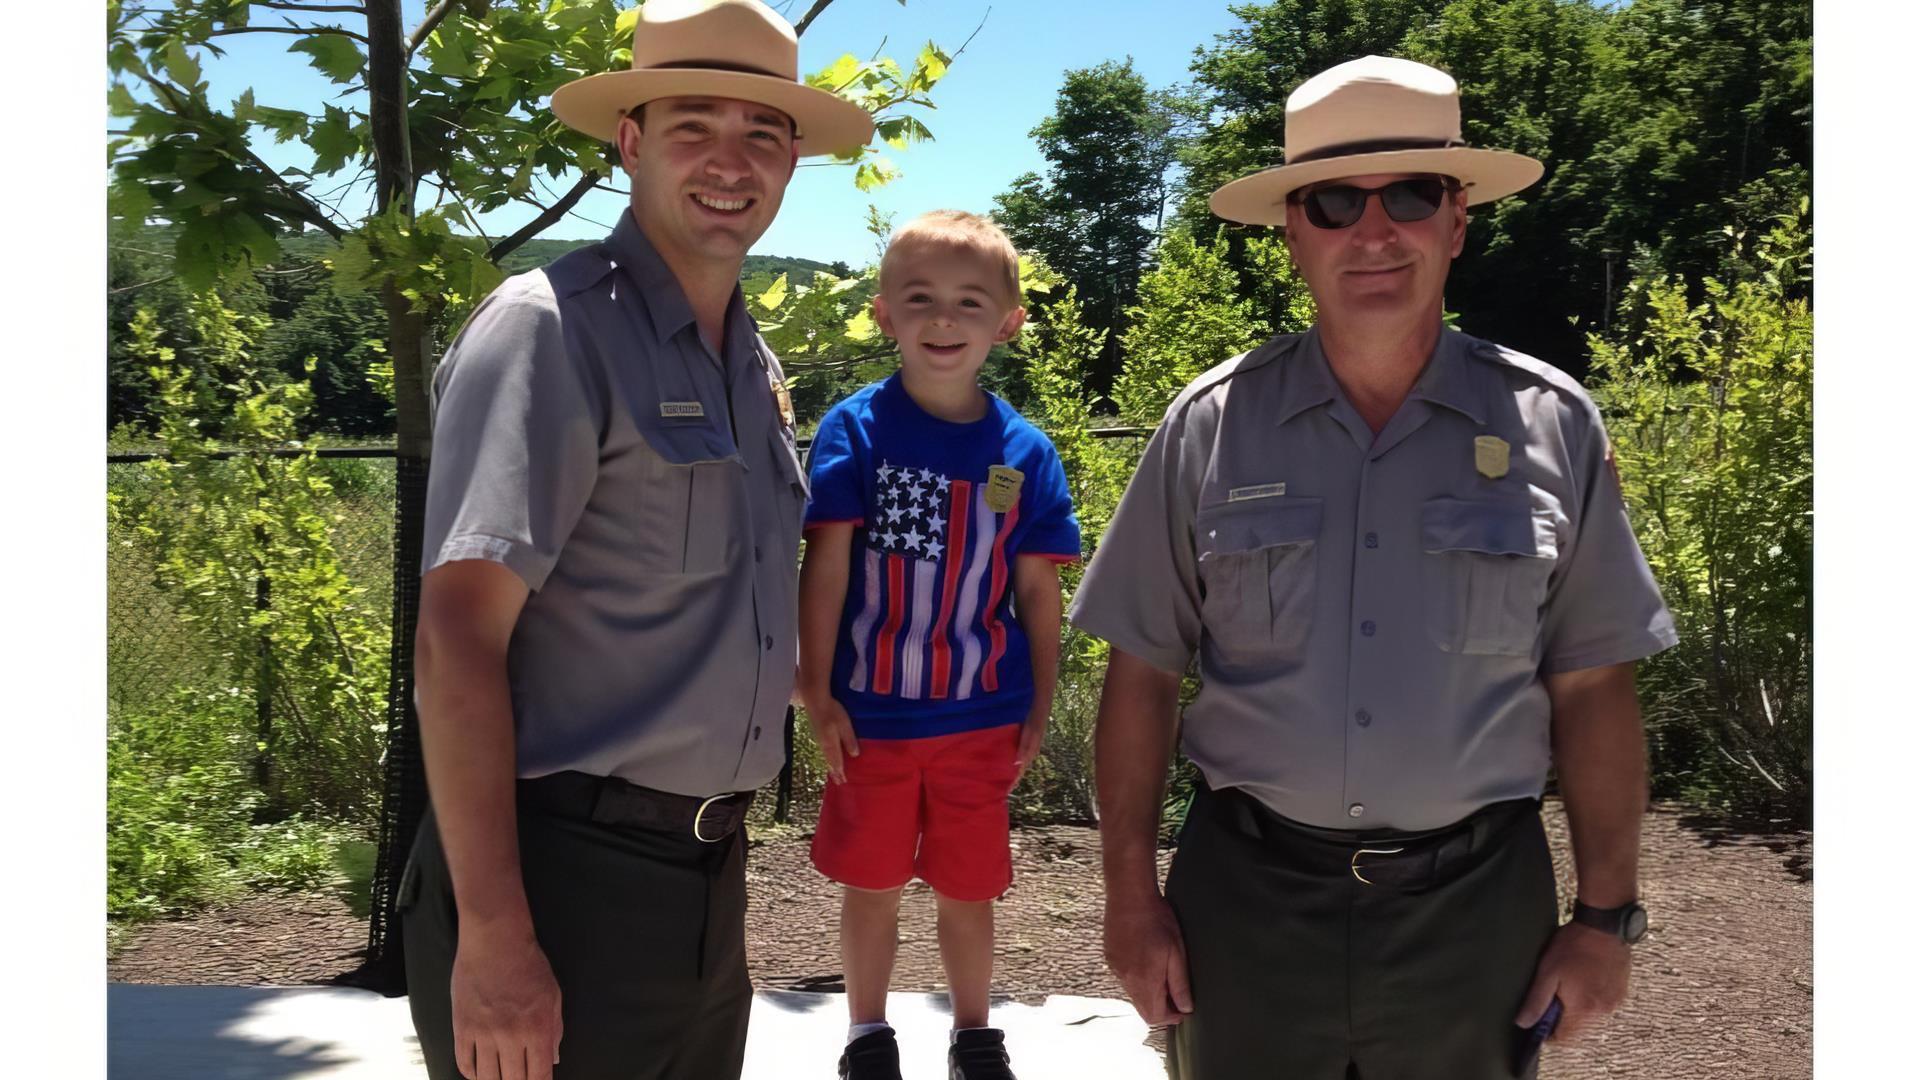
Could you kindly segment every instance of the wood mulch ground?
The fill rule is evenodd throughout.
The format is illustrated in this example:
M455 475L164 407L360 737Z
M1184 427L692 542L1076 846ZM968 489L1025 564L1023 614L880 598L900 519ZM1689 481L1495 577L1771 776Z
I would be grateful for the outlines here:
M1550 1047L1540 1075L1548 1080L1690 1080L1712 1076L1757 1080L1812 1076L1812 834L1739 826L1662 805L1646 818L1641 881L1653 928L1637 949L1632 997L1607 1027L1578 1045ZM218 984L318 984L338 982L361 964L367 925L333 894L260 895L197 917L140 927L120 935L108 965L112 981ZM996 985L1012 999L1037 1002L1051 992L1119 998L1122 993L1101 962L1099 855L1096 831L1078 826L1021 827L1015 831L1016 884L999 908ZM757 840L749 858L749 960L757 987L830 991L842 989L835 945L838 894L807 862L807 831L789 827ZM930 894L916 882L903 904L895 988L909 992L943 989ZM1570 895L1571 873L1564 814L1550 801L1547 817L1564 895Z

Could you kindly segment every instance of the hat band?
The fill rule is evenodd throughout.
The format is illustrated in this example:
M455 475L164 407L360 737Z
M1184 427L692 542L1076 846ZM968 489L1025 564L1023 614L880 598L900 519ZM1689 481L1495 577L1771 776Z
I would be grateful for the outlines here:
M1387 152L1430 149L1445 149L1467 146L1462 139L1383 139L1377 140L1352 142L1319 148L1286 158L1285 164L1292 165L1333 158Z
M754 66L720 61L694 60L636 67L632 70L661 71L688 70L714 70L759 75L794 82L799 81L793 76Z

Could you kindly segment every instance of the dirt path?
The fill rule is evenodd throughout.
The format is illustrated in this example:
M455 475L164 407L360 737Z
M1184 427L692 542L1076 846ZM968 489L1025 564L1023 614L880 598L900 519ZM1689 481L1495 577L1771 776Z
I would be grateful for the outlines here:
M1766 1080L1811 1077L1812 841L1810 833L1753 833L1689 817L1679 808L1662 807L1646 819L1642 880L1653 928L1637 950L1632 996L1625 1010L1583 1045L1550 1049L1541 1074L1547 1080L1693 1080L1705 1076ZM191 919L148 926L127 934L108 965L114 981L159 983L306 984L332 982L359 965L367 926L332 895L261 896ZM1097 834L1087 827L1053 826L1015 830L1016 884L1000 908L996 982L1011 998L1036 1002L1051 992L1121 997L1099 956L1100 899ZM757 987L831 991L841 989L835 942L837 893L807 864L805 830L788 829L763 838L749 855L749 960ZM942 988L930 895L916 882L903 905L895 989L932 992ZM1547 818L1564 894L1572 885L1564 816L1550 803Z

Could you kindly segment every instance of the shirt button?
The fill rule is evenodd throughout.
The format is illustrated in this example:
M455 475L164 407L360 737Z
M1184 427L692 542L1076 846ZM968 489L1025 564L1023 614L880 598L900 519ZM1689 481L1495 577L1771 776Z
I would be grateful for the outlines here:
M771 651L774 644L773 638L770 635L765 638L764 642L766 650Z
M1374 636L1376 629L1376 624L1370 620L1363 621L1360 628L1363 636L1370 637Z
M1372 721L1372 716L1368 710L1363 709L1356 711L1355 718L1359 726L1366 727L1370 725Z
M761 561L762 555L761 548L759 545L755 545L754 550L754 558L756 562Z
M752 736L754 740L758 740L761 736L761 726L755 726Z
M1374 532L1367 532L1364 538L1364 546L1369 549L1373 549L1378 547L1378 535Z
M1364 804L1356 803L1348 807L1347 812L1349 817L1357 819L1364 815L1365 811Z

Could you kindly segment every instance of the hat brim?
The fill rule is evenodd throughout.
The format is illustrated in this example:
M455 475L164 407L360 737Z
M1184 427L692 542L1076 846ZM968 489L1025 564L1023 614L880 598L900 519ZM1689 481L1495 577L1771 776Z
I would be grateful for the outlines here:
M563 124L603 142L613 142L621 115L643 102L674 96L711 96L749 101L777 108L792 118L797 131L796 144L802 157L850 152L868 144L875 130L871 115L859 106L830 92L774 76L722 70L641 69L603 73L578 79L557 88L549 106Z
M1438 149L1404 150L1342 156L1276 167L1229 182L1211 194L1208 205L1214 214L1228 220L1251 225L1284 225L1287 196L1299 188L1322 181L1362 175L1401 173L1432 173L1454 177L1465 187L1468 205L1489 202L1519 192L1540 180L1545 166L1534 158L1506 151L1461 147Z

